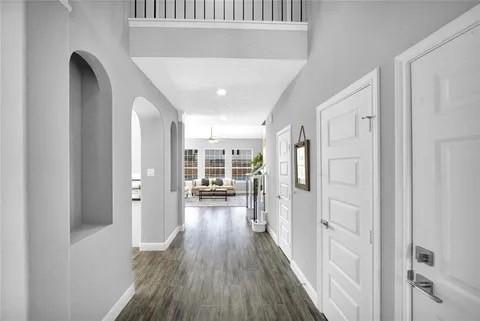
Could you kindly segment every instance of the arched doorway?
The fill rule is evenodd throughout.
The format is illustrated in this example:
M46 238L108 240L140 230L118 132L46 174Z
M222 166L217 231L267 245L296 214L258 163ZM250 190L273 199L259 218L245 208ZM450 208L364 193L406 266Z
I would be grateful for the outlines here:
M160 113L151 102L142 97L137 97L133 103L132 112L132 230L132 246L137 247L141 250L157 250L156 245L162 243L165 238L165 226L164 197L165 193L164 160L164 125Z

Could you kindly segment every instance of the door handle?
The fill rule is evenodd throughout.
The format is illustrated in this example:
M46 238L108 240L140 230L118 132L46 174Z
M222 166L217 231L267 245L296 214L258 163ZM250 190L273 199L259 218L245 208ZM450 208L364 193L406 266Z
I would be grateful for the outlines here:
M322 225L327 229L329 229L329 224L328 220L326 220L322 219L321 222Z
M443 301L442 299L435 295L434 294L434 284L433 282L422 275L417 273L416 276L416 280L408 280L408 283L414 288L418 289L421 293L425 295L434 301L438 303L442 303Z

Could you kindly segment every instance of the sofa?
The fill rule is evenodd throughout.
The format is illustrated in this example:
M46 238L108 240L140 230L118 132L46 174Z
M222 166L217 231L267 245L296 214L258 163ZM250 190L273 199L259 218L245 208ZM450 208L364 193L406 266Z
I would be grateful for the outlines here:
M190 188L191 195L198 196L198 192L201 190L207 190L218 187L218 188L222 188L227 190L227 196L234 196L236 193L235 180L227 178L212 178L208 179L204 178L202 179L196 179L191 181L191 187L190 182L186 185Z

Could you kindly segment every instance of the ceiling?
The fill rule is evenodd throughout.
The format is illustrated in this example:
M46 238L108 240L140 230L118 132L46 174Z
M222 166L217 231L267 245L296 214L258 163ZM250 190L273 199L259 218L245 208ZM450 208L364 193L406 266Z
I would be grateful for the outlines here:
M305 64L305 60L253 59L206 58L171 58L167 57L141 58L132 58L139 67L171 102L176 107L186 113L186 138L208 138L210 134L210 128L213 127L214 136L221 138L262 138L262 130L261 125L278 100L281 94ZM218 96L216 92L220 87L227 91L226 96Z

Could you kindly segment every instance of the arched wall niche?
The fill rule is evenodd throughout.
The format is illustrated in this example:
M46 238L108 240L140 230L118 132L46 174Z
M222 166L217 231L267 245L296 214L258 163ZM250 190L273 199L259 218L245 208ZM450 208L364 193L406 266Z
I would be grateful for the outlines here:
M163 119L157 108L149 101L142 97L138 97L134 100L132 109L138 117L140 125L141 139L141 216L140 248L142 249L142 244L163 242L165 235L165 216L164 205L165 177L164 173L165 153L163 140L165 136Z
M75 51L70 58L70 120L69 124L70 144L70 217L71 243L75 243L97 231L102 227L113 223L112 186L112 89L108 75L100 62L91 54L84 51Z
M170 191L174 192L177 190L177 186L178 158L178 134L177 127L176 123L172 121L170 128Z

